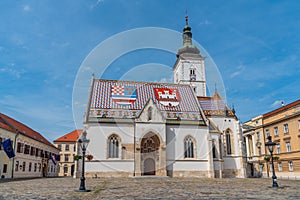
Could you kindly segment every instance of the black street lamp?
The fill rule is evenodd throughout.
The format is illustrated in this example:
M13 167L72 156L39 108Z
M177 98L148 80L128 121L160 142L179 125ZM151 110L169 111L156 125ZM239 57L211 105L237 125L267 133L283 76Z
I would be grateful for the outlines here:
M269 142L265 143L266 148L267 146L271 156L272 170L273 173L272 178L273 182L272 187L274 188L278 188L277 178L275 174L274 164L273 153L274 148L276 144L275 142L272 142L272 137L270 136L268 136L268 141Z
M86 151L88 144L90 141L90 140L86 138L87 133L85 130L82 134L81 138L78 141L79 144L82 150L82 175L80 179L80 185L79 190L76 191L81 192L88 192L91 190L86 190L85 185L85 175L84 177L85 171L85 157Z

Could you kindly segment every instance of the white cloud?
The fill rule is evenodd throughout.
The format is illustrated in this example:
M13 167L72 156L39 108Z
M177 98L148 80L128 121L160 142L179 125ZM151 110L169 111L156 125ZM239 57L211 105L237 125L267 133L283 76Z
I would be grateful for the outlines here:
M97 0L95 3L90 6L90 10L92 10L99 5L99 4L104 2L104 0Z
M277 100L269 107L273 108L277 108L283 105L281 104L284 104L284 101L282 100Z
M27 71L23 70L16 70L4 67L5 68L0 68L0 73L5 73L13 76L18 79L22 77L21 76Z
M23 11L27 12L31 10L31 9L29 5L24 5L23 7Z
M243 72L245 68L246 67L241 65L237 67L237 70L230 75L230 78L233 78L237 76Z
M202 21L197 25L201 25L199 26L204 25L210 25L212 23L210 21L206 20Z

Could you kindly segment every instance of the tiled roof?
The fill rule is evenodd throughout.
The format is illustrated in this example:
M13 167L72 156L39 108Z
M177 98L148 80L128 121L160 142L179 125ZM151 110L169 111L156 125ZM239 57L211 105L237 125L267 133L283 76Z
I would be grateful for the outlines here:
M56 142L76 142L80 136L82 134L83 130L74 130L71 132L66 134L59 138L53 141Z
M127 81L123 81L95 79L93 83L89 114L89 117L106 118L126 118L133 119L137 117L150 98L151 98L158 108L162 113L166 119L175 119L179 118L185 120L202 120L203 118L200 111L201 109L190 86L188 85L171 84L163 83L141 82ZM132 94L131 99L132 103L125 105L120 105L114 97L118 98L127 93L121 90L117 90L116 88L124 88L135 89ZM165 95L166 91L171 95ZM121 96L115 95L117 94L122 94Z
M270 116L281 112L293 107L300 105L300 100L298 100L296 101L291 103L285 106L283 106L270 112L263 114L263 118L265 118Z
M39 133L29 127L18 121L1 113L0 114L0 119L1 128L3 128L7 130L15 132L16 129L19 133L20 133L33 139L43 143L52 147L53 147L57 148L52 144Z
M202 109L203 109L205 115L210 115L225 116L235 116L234 112L228 107L224 99L216 92L212 97L197 97Z

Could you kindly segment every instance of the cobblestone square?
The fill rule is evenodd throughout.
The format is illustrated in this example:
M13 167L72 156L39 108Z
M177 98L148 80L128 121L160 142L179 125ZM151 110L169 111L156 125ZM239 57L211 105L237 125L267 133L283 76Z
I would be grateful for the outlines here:
M65 178L55 178L21 179L12 181L0 180L0 199L90 199L178 199L300 199L300 180L279 180L279 185L284 188L274 189L270 188L272 181L271 179L208 179L186 178L159 178L155 177L151 178L108 178L86 179L86 188L93 191L85 193L74 191L79 188L80 180L69 177Z

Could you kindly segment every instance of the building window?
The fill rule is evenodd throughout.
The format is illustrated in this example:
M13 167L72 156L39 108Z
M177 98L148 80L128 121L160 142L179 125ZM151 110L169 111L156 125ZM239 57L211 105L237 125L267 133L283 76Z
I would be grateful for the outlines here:
M152 107L149 107L148 110L148 121L152 120Z
M69 154L65 154L65 162L69 162Z
M108 141L109 145L108 144L109 148L109 156L107 157L112 158L119 158L119 141L117 136L115 135L111 135L113 136L110 136Z
M260 141L260 132L258 132L256 133L257 137L257 141Z
M67 174L68 172L68 166L66 164L63 169L64 170L64 174Z
M39 163L39 172L41 172L41 163Z
M227 153L228 155L232 154L231 141L231 136L229 131L227 131L226 134L226 147Z
M61 152L61 149L62 145L60 144L59 143L57 147Z
M217 153L216 155L217 152L216 151L215 140L212 140L212 150L213 158L217 158Z
M126 157L126 147L122 147L122 151L121 155L122 159L125 159Z
M288 124L284 124L284 132L286 135L289 131Z
M288 161L289 171L292 171L290 172L294 171L293 166L293 162L292 161Z
M23 167L22 171L25 171L26 167L26 162L23 162L22 168Z
M48 151L45 151L45 158L50 158L49 153Z
M277 154L280 154L280 144L276 144Z
M274 135L277 136L278 136L278 127L274 127Z
M19 167L19 161L16 161L15 167L15 171L18 171Z
M34 163L34 172L38 171L37 170L37 163Z
M195 69L190 69L190 79L191 81L195 81L196 80L196 76Z
M42 150L40 150L40 157L44 158L45 154L44 156L44 151Z
M278 164L278 171L281 172L282 170L282 163L280 161Z
M7 173L7 164L4 164L3 167L3 173Z
M19 153L23 153L24 151L24 144L20 142L18 142L17 145L17 152Z
M270 136L270 132L269 129L266 129L266 137L268 138Z
M66 144L65 147L65 151L69 151L69 144Z
M262 151L261 153L261 147L258 147L258 152L260 157L261 155Z
M76 152L76 144L74 144L73 151Z
M25 145L24 154L29 154L30 150L30 146L29 145Z
M286 150L287 152L291 152L291 147L290 142L286 142Z
M32 164L33 163L29 162L29 173L31 170Z
M194 145L193 138L190 136L189 136L185 138L184 143L184 147L185 151L184 156L186 158L194 158Z
M38 157L39 155L39 151L40 151L37 147L36 149L35 156Z
M31 147L30 151L30 155L35 155L35 147Z

